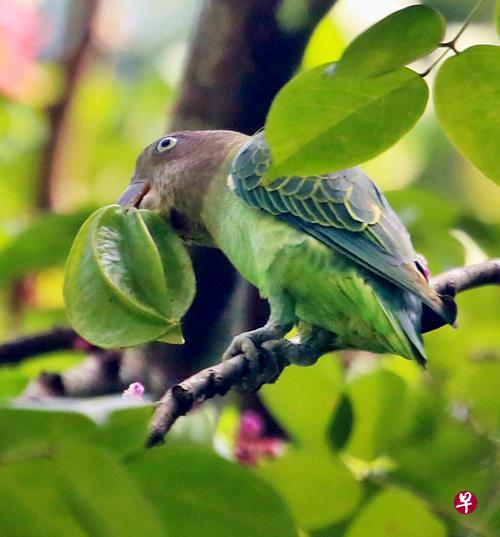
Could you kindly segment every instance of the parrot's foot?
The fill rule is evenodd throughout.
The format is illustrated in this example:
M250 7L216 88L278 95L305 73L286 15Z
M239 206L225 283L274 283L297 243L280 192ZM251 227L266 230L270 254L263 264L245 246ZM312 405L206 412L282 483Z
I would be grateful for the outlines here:
M290 341L283 340L283 347L281 351L290 363L301 366L309 366L315 364L318 359L324 354L332 350L335 336L334 334L322 328L302 323L299 327L299 333L301 334Z
M241 354L244 354L248 362L249 372L247 376L239 383L235 385L235 390L243 392L253 392L259 389L263 384L275 382L287 364L287 360L278 352L274 352L275 345L281 342L283 337L291 328L291 326L285 326L272 323L270 323L262 328L247 332L241 334L234 339L222 357L224 361Z

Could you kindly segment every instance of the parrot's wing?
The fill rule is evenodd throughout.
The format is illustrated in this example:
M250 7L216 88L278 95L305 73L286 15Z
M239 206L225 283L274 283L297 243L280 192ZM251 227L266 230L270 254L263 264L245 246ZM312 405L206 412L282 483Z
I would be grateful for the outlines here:
M231 170L231 178L236 194L250 206L262 209L285 220L288 224L301 230L391 282L416 294L427 305L447 322L454 323L455 312L430 286L418 267L417 257L407 231L383 195L369 177L358 168L354 168L326 175L305 177L280 177L265 186L261 183L270 165L270 151L262 131L244 145L234 159Z

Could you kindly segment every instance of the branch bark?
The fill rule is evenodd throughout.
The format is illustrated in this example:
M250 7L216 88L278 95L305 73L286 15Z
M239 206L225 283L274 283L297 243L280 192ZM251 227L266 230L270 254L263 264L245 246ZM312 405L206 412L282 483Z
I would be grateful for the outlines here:
M86 55L91 43L91 27L98 5L98 0L81 0L70 3L66 34L64 41L65 45L60 65L65 81L65 87L59 99L46 110L49 126L48 130L49 134L45 144L40 165L40 174L38 186L37 209L48 210L53 207L54 185L58 178L58 165L60 153L64 150L64 132L67 117L84 63Z
M62 350L72 349L76 341L79 337L74 330L68 327L62 327L32 335L23 336L7 342L0 345L0 364L13 364L18 363L31 356Z
M169 389L158 403L150 424L150 430L147 446L151 447L162 444L165 436L178 418L185 415L192 407L218 395L225 395L233 386L241 381L248 373L248 361L242 353L226 361L205 369ZM500 259L495 259L475 265L453 269L434 278L431 282L432 286L441 294L448 294L452 296L464 291L486 285L500 285Z

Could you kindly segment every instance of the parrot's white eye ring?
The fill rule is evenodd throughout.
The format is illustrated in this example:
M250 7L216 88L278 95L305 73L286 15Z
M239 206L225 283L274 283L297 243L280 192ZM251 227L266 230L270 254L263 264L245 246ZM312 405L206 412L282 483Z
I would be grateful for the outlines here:
M158 142L156 146L156 150L158 153L162 153L167 151L173 148L177 144L177 140L176 138L171 136L168 136L163 138Z

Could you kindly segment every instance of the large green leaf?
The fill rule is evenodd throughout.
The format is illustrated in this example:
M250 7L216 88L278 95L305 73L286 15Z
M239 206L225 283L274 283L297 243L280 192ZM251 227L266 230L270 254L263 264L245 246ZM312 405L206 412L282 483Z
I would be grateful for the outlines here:
M6 535L27 537L52 536L134 537L138 535L154 537L164 536L168 534L153 506L144 496L135 482L119 462L99 447L80 442L79 445L73 444L53 446L44 456L41 452L38 456L35 451L18 451L11 454L0 468L0 520L3 528L8 528Z
M72 214L45 214L35 218L32 223L8 242L0 252L0 285L9 282L12 278L21 276L26 273L39 270L56 265L63 265L73 240L79 228L92 211L85 209Z
M402 67L383 75L367 79L354 79L346 77L336 77L330 65L324 65L297 76L282 89L274 100L266 122L266 135L271 148L272 162L269 178L281 175L309 175L327 173L356 165L373 157L389 147L410 130L424 111L428 96L428 88L423 78L411 70Z
M371 27L355 39L346 49L336 69L335 76L366 77L382 74L407 64L433 51L439 44L445 32L445 22L441 14L428 6L414 5L393 13Z
M282 494L286 500L300 527L307 529L317 528L343 519L353 512L361 499L362 491L360 484L349 470L338 459L325 449L291 449L288 453L276 460L265 464L259 469L259 473Z
M122 465L102 449L87 445L61 448L55 459L56 482L65 499L68 509L88 535L99 537L134 537L138 535L154 537L169 535L151 502L141 493L140 488Z
M423 502L416 496L401 489L383 491L375 496L358 515L347 532L346 537L404 537L446 537L446 530L442 523L431 513Z
M208 450L185 445L152 450L129 464L130 471L140 484L146 497L153 503L168 529L178 537L192 537L198 535L205 537L254 537L258 535L269 537L296 537L296 529L284 502L267 484L247 470L218 457Z
M64 297L69 318L76 330L87 340L103 348L130 346L153 340L160 340L171 343L182 343L179 320L191 304L195 290L194 276L187 252L173 232L156 214L145 211L132 211L125 213L119 206L109 206L95 212L84 224L76 237L67 262L64 289Z
M262 387L260 393L269 409L291 436L293 442L302 446L307 445L321 446L327 442L327 430L335 407L342 389L341 366L339 359L332 355L326 355L313 367L307 367L291 366L286 369L275 384ZM298 393L304 394L304 397L297 397Z
M78 441L96 438L98 430L97 425L84 415L73 412L50 411L15 408L0 408L0 422L4 431L9 431L9 434L0 434L0 452L24 446L55 444L63 438Z
M372 373L355 378L348 387L347 392L352 408L352 413L354 418L352 431L344 447L348 454L369 461L392 452L409 433L414 424L415 416L417 411L415 398L399 375L380 369ZM338 413L344 409L340 405L336 412L333 422L338 421Z
M4 529L8 527L8 537L87 537L88 534L75 519L66 505L64 497L57 487L54 464L47 456L37 456L35 452L28 453L18 452L19 460L5 461L0 467L0 523Z
M436 77L434 92L434 100L438 118L447 135L460 152L487 176L500 184L500 166L499 162L500 148L500 47L489 45L478 45L470 48L446 61L440 69Z

